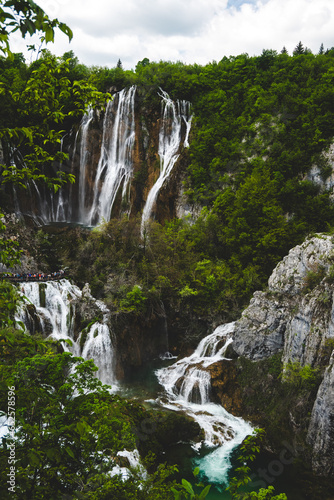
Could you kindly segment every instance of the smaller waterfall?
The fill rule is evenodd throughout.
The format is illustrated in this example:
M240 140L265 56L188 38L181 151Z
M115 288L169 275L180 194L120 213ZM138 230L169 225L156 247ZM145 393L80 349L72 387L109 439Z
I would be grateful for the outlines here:
M129 90L124 89L115 96L113 100L108 102L104 120L101 152L95 179L93 202L87 217L82 214L83 222L89 225L95 225L104 220L109 221L118 190L122 187L122 199L126 199L128 189L133 170L133 150L135 138L134 104L136 87L132 86Z
M86 211L87 209L85 201L86 189L87 182L86 181L86 172L88 164L88 145L87 143L89 126L94 116L94 112L93 108L89 108L82 119L80 127L81 131L80 154L80 164L79 185L78 208L81 220L86 218ZM77 139L76 137L75 148Z
M232 334L234 330L234 323L218 326L214 332L202 340L193 354L178 361L166 368L159 369L156 373L160 384L164 387L168 401L160 400L161 404L167 408L179 411L184 411L196 421L204 431L205 438L202 444L213 451L196 461L209 481L219 483L227 482L227 475L231 466L230 457L234 448L241 443L246 436L252 433L252 428L247 422L228 413L222 406L210 402L211 377L207 369L211 364L224 359L227 346L232 342Z
M179 152L182 139L182 124L184 123L186 127L185 137L183 143L184 147L189 147L189 136L191 125L192 117L190 109L190 103L186 101L177 101L176 103L171 100L167 93L160 89L162 94L162 112L159 136L160 175L151 189L149 193L143 210L141 226L141 232L144 233L146 223L152 215L154 205L160 190L165 181L169 176L179 156Z
M22 321L29 330L30 322L28 303L32 304L35 308L39 323L44 334L57 340L66 339L71 340L73 346L63 343L64 349L71 352L76 356L80 356L86 359L92 359L98 368L98 376L104 384L114 384L115 380L114 369L115 352L111 337L111 333L107 324L109 310L103 303L92 298L103 315L103 319L92 324L87 334L86 340L82 349L80 343L83 333L80 333L78 339L74 340L74 323L76 302L82 298L82 292L77 286L73 285L65 278L59 281L45 282L26 282L20 283L22 293L27 299L26 304L21 307L18 320Z

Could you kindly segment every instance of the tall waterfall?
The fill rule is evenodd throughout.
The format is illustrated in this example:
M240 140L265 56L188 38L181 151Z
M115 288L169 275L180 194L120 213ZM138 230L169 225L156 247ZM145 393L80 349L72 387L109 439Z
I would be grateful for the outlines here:
M66 184L55 193L44 185L38 185L32 180L27 186L28 196L24 196L22 200L15 198L17 212L29 215L41 224L55 223L78 223L89 226L95 226L103 221L109 221L116 202L117 206L121 203L122 210L130 211L131 204L130 195L131 181L134 170L134 155L136 139L135 110L136 85L116 93L108 103L101 124L98 112L91 108L87 110L76 133L70 132L67 136L65 149L70 147L70 159L54 168L70 172L76 176L76 184ZM162 187L170 175L182 149L189 146L189 137L192 119L191 103L184 100L173 101L166 92L160 89L161 109L158 149L160 168L158 177L148 194L142 216L141 230L143 234L147 222L153 215L157 198ZM147 129L143 126L143 138L147 133ZM140 134L137 140L139 146L142 137ZM141 130L139 125L137 132Z
M137 87L133 86L129 89L124 89L114 95L112 100L108 102L104 116L101 146L97 167L92 164L92 143L91 124L95 115L94 109L90 108L83 117L78 131L75 136L72 154L67 167L73 174L77 164L79 164L79 173L77 177L77 182L74 186L68 184L59 189L57 193L52 192L44 186L39 187L34 181L27 186L31 200L36 199L35 208L37 214L32 210L24 210L38 222L45 224L52 222L72 222L92 226L96 225L103 220L109 221L117 194L121 190L122 201L128 198L130 183L133 171L133 151L135 139L135 125L134 106ZM20 212L20 205L18 201L17 211Z
M149 193L143 210L141 226L141 232L143 233L145 229L145 225L152 215L154 205L160 190L165 181L169 176L179 156L180 147L182 142L182 137L184 137L183 142L184 147L189 147L189 136L192 118L191 111L191 106L189 102L183 100L175 102L171 100L167 93L161 90L162 104L161 125L160 127L159 138L160 173L158 178ZM185 132L183 136L183 125L185 125Z
M133 149L135 138L134 103L136 87L132 86L129 90L124 89L116 95L112 101L109 101L104 118L101 152L96 174L94 186L93 202L87 213L85 208L80 215L80 221L89 225L95 225L103 220L109 221L114 202L119 189L122 185L122 199L126 198L129 185L133 170Z
M202 340L193 354L178 361L166 368L159 369L156 373L160 383L164 388L168 401L161 400L161 404L167 408L179 411L186 411L203 429L205 437L201 445L212 450L202 458L195 460L211 483L227 483L227 475L231 466L230 457L234 448L241 443L246 436L252 433L252 428L247 422L228 413L222 406L210 402L211 377L207 369L211 364L224 359L227 346L232 342L232 334L234 330L234 322L218 327L214 332Z
M92 359L98 368L98 376L103 383L110 384L115 384L114 366L115 358L115 351L112 341L112 337L107 323L109 311L105 304L92 298L102 316L102 320L94 322L87 331L83 330L75 341L74 334L74 323L76 304L81 300L83 292L77 287L65 279L59 281L41 282L26 282L20 283L22 294L26 298L20 312L19 318L25 325L27 330L31 330L32 318L28 304L35 306L34 312L39 322L39 329L49 338L71 340L73 346L63 343L64 349L70 351L76 356L81 356L85 359Z

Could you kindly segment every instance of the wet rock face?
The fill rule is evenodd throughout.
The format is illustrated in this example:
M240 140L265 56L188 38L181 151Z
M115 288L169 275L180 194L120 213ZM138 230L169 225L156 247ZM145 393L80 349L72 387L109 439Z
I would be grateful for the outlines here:
M226 410L236 415L240 415L242 407L242 397L240 387L237 381L237 367L228 360L224 360L213 364L206 369L210 372L211 380L211 388L213 399L222 404Z
M167 351L167 333L165 329L165 317L161 314L154 312L146 317L132 313L120 313L111 317L111 325L116 334L117 352L116 378L120 380L129 375L135 370L156 358L161 354Z

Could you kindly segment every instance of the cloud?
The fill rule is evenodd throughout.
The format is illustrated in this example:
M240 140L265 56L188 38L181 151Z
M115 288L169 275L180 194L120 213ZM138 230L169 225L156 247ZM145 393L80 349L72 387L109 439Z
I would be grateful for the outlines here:
M49 49L58 55L72 49L82 63L89 65L115 66L120 58L125 69L134 68L137 62L145 57L153 61L165 60L204 64L227 56L247 53L251 56L260 54L263 49L274 49L280 51L284 45L291 54L299 41L316 53L323 42L326 49L334 46L334 2L330 0L185 0L123 0L111 2L107 0L43 0L41 4L49 15L67 23L74 31L74 38L69 46L65 36L61 34L57 35L57 42Z

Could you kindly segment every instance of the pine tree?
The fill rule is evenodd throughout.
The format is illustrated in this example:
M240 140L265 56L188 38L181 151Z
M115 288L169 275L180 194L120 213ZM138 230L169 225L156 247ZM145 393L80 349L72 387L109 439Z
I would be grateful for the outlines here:
M300 55L305 53L305 50L303 45L301 41L300 41L296 47L295 48L293 52L293 55Z

